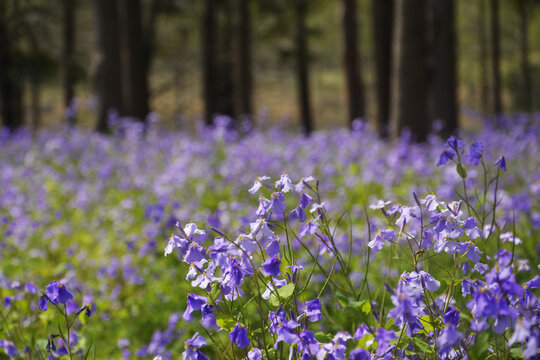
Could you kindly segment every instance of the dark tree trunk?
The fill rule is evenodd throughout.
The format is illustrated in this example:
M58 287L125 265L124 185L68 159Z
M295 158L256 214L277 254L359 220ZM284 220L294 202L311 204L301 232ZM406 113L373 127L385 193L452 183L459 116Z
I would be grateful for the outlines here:
M122 97L120 59L118 31L118 22L117 5L116 1L110 0L94 0L99 54L99 62L95 79L98 97L98 117L97 130L101 132L108 132L108 113L110 109L122 110Z
M236 82L237 86L235 100L235 114L237 117L246 116L246 115L251 117L253 113L252 108L252 83L251 60L251 28L250 19L249 0L237 0L238 7L236 20L237 20L236 28L237 46L236 52L237 56L235 64L236 70Z
M144 48L143 55L145 80L147 85L146 86L148 93L148 97L150 97L150 92L149 79L155 48L155 32L158 14L159 10L159 6L160 0L152 0L151 2L147 25L143 26L143 44Z
M491 10L491 31L492 53L492 66L493 88L493 108L495 116L501 115L503 111L501 95L500 61L500 36L499 13L499 0L490 0Z
M365 116L365 105L362 78L360 68L361 68L358 44L358 29L356 15L356 0L342 0L342 20L344 43L344 59L347 94L348 118L348 122L351 127L354 120Z
M392 136L399 137L404 129L410 129L416 141L424 142L431 130L431 122L428 117L427 84L427 41L426 37L427 21L427 0L397 0L395 4L395 30L393 42L393 63L392 96L391 114Z
M31 98L32 120L32 128L35 132L40 127L41 123L41 115L40 86L39 82L32 80L30 94L31 92Z
M216 56L217 62L216 66L215 93L216 96L215 113L229 116L233 118L235 114L235 101L236 87L234 81L234 61L235 56L234 39L234 24L233 19L234 9L229 2L224 2L219 9L218 15L218 33L217 52Z
M22 82L20 78L13 47L12 38L9 33L8 24L8 5L6 1L0 1L0 91L3 125L12 131L22 126L24 117L23 110L23 93Z
M480 27L479 38L480 60L479 58L480 70L479 68L480 76L480 99L481 109L484 113L490 111L490 106L488 76L489 67L488 56L488 51L487 46L488 38L486 32L486 11L485 0L479 0L479 15L480 13L479 21Z
M520 44L521 62L521 66L523 81L523 93L525 109L528 113L532 113L532 91L530 67L529 61L528 28L528 16L525 0L518 0L518 7L520 19L520 23L519 27L520 33Z
M376 97L377 119L379 134L383 137L387 137L389 130L390 108L390 87L392 59L392 46L394 6L394 0L373 0L373 27L375 50L376 82Z
M212 0L204 0L204 9L202 29L203 48L202 51L203 77L204 116L206 125L212 125L215 112L216 101L215 89L214 89L216 77L215 60L216 53L215 48L216 47L215 40L216 19L214 1Z
M64 107L69 107L74 95L74 50L75 28L74 24L75 18L75 0L63 0L63 30L62 34L63 36L62 61L63 73ZM74 121L75 117L69 117L69 121Z
M309 53L307 41L307 32L306 23L307 7L308 5L306 0L295 0L295 31L296 70L299 106L301 122L305 135L309 135L313 130L313 123L311 111L309 80Z
M118 0L119 10L118 9L120 29L120 56L122 75L122 96L123 114L137 119L144 122L149 111L148 102L148 87L145 47L143 36L141 16L141 4L140 0Z
M433 90L431 93L433 115L432 119L437 120L442 120L444 123L443 133L448 136L456 131L458 127L457 118L457 100L456 51L455 12L455 0L432 0L432 18L431 18L433 42L432 48L433 54Z

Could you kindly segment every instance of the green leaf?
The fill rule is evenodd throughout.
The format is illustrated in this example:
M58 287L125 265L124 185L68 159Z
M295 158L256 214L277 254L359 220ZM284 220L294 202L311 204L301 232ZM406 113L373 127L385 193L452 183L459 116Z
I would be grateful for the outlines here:
M412 337L411 339L415 346L421 351L425 353L430 353L433 351L429 344L417 337Z
M216 321L217 325L222 328L228 331L230 331L235 327L236 323L233 319L229 318L218 318Z
M467 357L471 360L475 360L477 359L479 360L484 359L486 358L486 354L488 350L488 346L489 334L485 332L480 334L477 338L475 345L470 348L469 351L469 357Z
M442 326L440 319L440 318L431 319L430 315L427 314L419 318L421 323L424 327L419 333L426 334L430 331L432 331L437 328L441 328Z
M346 295L345 295L341 292L339 290L335 292L335 295L339 303L344 307L345 307L349 306L350 302Z
M372 309L371 303L369 301L365 301L365 302L361 307L361 311L366 314L366 315L370 313Z
M285 286L278 289L277 291L282 300L286 300L292 296L294 292L295 286L295 284L294 283L290 283Z
M374 338L374 336L373 335L368 333L369 334L366 334L359 340L356 348L360 348L367 349L373 345L372 341ZM370 343L371 342L370 346L368 348L367 343Z
M331 341L332 340L332 336L328 334L326 334L322 332L316 332L314 335L315 339L322 343L327 343Z
M523 356L522 350L520 348L516 347L509 349L509 352L511 356L511 358L522 358Z
M279 297L279 298L273 293L271 295L269 299L270 303L274 306L279 306L280 302L279 299L283 300L284 301L288 299L293 295L295 287L295 283L290 283L285 286L278 289L277 290L278 295L279 293Z
M462 165L458 163L456 167L456 169L458 173L462 179L466 179L467 178L467 174L466 170L462 167Z

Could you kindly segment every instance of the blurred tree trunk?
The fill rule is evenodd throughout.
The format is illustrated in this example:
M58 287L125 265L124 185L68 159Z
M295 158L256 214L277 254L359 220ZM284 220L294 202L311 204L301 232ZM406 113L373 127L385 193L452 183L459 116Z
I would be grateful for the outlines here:
M251 30L249 0L237 0L236 33L237 46L236 53L237 57L235 62L236 72L235 70L237 89L235 99L235 115L239 118L248 115L251 119L253 114L252 107L252 82L251 59Z
M517 2L520 21L519 27L520 39L521 67L523 82L523 90L525 109L528 113L532 113L532 91L530 67L529 61L528 28L528 18L527 13L526 0L519 0Z
M224 1L218 9L218 19L217 23L219 31L218 30L217 52L216 56L217 62L215 83L216 95L215 113L230 116L234 122L235 110L235 101L236 87L234 81L234 61L235 57L234 36L234 12L235 8L231 6L231 2ZM231 122L230 126L235 125Z
M202 53L203 75L203 88L204 110L204 116L206 125L212 125L215 112L216 101L215 96L215 58L216 54L215 49L215 33L216 25L214 0L204 0L204 9L202 29L202 34L203 46Z
M110 109L122 110L122 96L120 60L119 42L118 33L118 10L116 1L108 0L94 0L95 10L99 59L98 67L95 76L96 87L98 98L98 117L97 130L101 132L108 132L108 113Z
M486 11L485 0L479 0L479 10L480 18L479 16L480 30L479 36L480 62L480 70L479 68L480 76L480 96L481 110L484 112L488 112L490 108L489 90L488 77L489 66L487 45L488 41L486 31Z
M390 89L392 57L392 46L394 6L394 0L373 0L372 6L373 12L373 28L375 49L376 83L376 93L377 121L379 133L382 137L387 137L389 129L390 109Z
M23 93L22 82L18 72L17 61L12 41L12 36L10 35L8 26L9 16L8 3L5 1L0 1L0 91L3 125L12 131L22 126L24 117L23 100Z
M399 137L404 129L410 129L416 141L424 142L431 130L431 122L428 117L427 84L427 41L426 37L427 23L427 0L396 0L395 5L395 25L393 43L393 52L391 108L391 124L393 137Z
M41 91L41 87L38 81L33 80L30 85L31 102L32 116L32 128L35 132L40 127L41 123L41 102L40 97Z
M309 52L307 42L307 35L306 20L308 4L307 0L294 0L295 8L295 34L296 70L299 106L301 122L305 135L309 135L313 130L313 128L310 99L309 76Z
M140 0L118 0L119 29L120 41L120 56L122 76L122 110L123 114L144 122L149 111L148 100L148 76L147 72L145 47L143 35L141 16L141 4Z
M148 98L150 98L150 93L149 78L153 60L155 49L155 35L158 13L159 15L160 0L152 0L150 5L150 9L148 19L146 25L143 25L143 45L144 49L143 53L144 71L146 84L146 88L148 92Z
M458 127L457 116L457 93L456 60L455 5L455 0L432 0L432 16L431 20L433 41L432 49L433 53L433 90L430 95L432 101L431 108L433 112L432 119L438 120L442 120L444 123L443 133L448 136L456 131Z
M490 0L491 10L491 31L492 53L492 66L493 88L493 104L495 117L499 115L503 112L501 94L500 62L500 35L499 12L499 0Z
M358 29L356 15L356 0L342 0L342 20L344 44L344 57L345 73L347 89L348 121L351 127L354 120L365 116L365 104L363 86L360 68L361 68L358 44Z
M68 108L74 96L74 50L75 28L74 24L75 20L75 0L63 0L62 6L63 8L63 25L62 34L63 38L62 51L63 85L64 95L64 107ZM75 121L75 117L69 117L69 121Z

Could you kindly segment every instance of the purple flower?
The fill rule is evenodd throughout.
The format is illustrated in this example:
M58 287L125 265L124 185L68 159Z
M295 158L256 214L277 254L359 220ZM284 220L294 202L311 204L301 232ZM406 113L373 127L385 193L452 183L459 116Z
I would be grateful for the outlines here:
M469 150L466 156L466 163L470 165L477 166L480 162L480 158L482 157L483 149L483 145L477 142L473 141L469 147Z
M455 326L456 328L459 324L460 315L460 311L457 308L450 306L449 306L446 312L443 317L443 322L446 324L450 324Z
M393 229L389 229L387 230L383 230L378 232L373 240L368 243L368 246L376 252L380 251L384 246L384 240L390 241L394 239L395 237L395 233Z
M267 213L271 206L271 205L270 201L261 195L260 197L259 195L259 205L255 213L259 216L263 216Z
M164 252L164 256L166 256L173 252L174 248L179 248L180 250L180 255L183 256L187 250L189 245L189 241L185 239L179 237L175 235L174 235L169 238L169 240L167 245L165 248Z
M58 286L58 295L57 299L58 303L62 304L66 304L68 301L73 299L73 295L68 291L64 285L60 284Z
M204 337L200 336L198 332L193 335L193 337L185 342L185 350L183 353L183 360L209 360L209 358L198 349L206 345L206 340Z
M303 358L305 357L309 359L316 355L320 347L320 343L315 338L314 334L310 331L304 330L298 334L299 338L298 346L299 352L303 352Z
M463 227L465 231L465 234L472 240L473 240L481 236L481 231L478 227L477 224L477 220L473 217L468 217L462 224Z
M14 297L12 296L6 296L4 299L4 304L5 308L9 307L14 299Z
M359 348L361 349L355 349L351 351L349 359L352 360L371 360L371 354L369 351Z
M458 152L465 146L465 143L461 140L455 137L456 136L452 136L447 140L446 145L448 146L455 151Z
M536 275L536 276L525 284L528 288L533 289L535 289L540 288L540 275Z
M1 348L5 351L6 355L10 358L14 358L15 356L19 355L19 351L16 348L13 343L7 340L0 340L0 348Z
M436 341L437 345L443 353L447 352L454 346L463 338L463 334L457 330L456 326L449 322L445 327L439 336Z
M36 294L38 292L38 288L32 283L30 282L25 285L25 292L27 292L29 294Z
M387 330L383 328L378 328L375 337L378 344L377 353L378 356L382 356L385 354L389 351L389 344L391 340L397 339L397 335L392 331Z
M304 193L302 193L300 200L300 207L304 209L313 201L312 197Z
M494 165L498 165L499 166L501 170L506 172L507 170L505 157L504 156L500 156L500 157L496 162L495 160Z
M264 275L276 277L280 275L281 256L278 254L275 255L269 258L264 262L262 264L262 271Z
M217 321L215 317L214 310L214 306L208 304L204 304L201 308L201 312L202 318L201 322L204 327L206 328L210 328L219 329L219 326L217 325Z
M299 237L302 238L306 236L307 235L312 235L316 233L318 229L318 225L315 221L311 220L309 220L309 221L301 225L299 229Z
M189 246L186 254L184 258L184 262L185 261L189 264L203 260L205 257L206 251L202 246L195 242L192 242Z
M283 193L279 192L275 193L272 193L271 198L271 206L276 214L283 214L285 210L286 206L284 201L284 197Z
M197 294L190 293L187 298L187 308L184 313L183 315L183 319L187 321L191 321L193 320L192 313L195 311L201 311L203 305L207 304L207 300L205 297L197 295Z
M53 281L47 285L46 290L46 295L44 294L45 299L52 303L54 305L58 304L58 303L62 304L66 304L68 301L73 299L73 295L67 290L65 286L57 281ZM40 309L45 308L46 310L46 306L41 306ZM40 305L42 305L42 301L40 298Z
M248 353L248 359L251 360L263 360L263 353L260 349L256 348L252 348Z
M246 348L250 343L247 333L246 329L242 324L238 323L235 327L229 334L230 340L231 342L236 344L239 348Z
M267 176L260 176L262 177L257 177L252 187L248 190L250 192L248 193L254 194L259 191L259 190L263 185L268 186L262 182L271 178Z
M47 311L48 309L48 302L44 293L40 298L38 302L38 309L42 310L43 311Z
M296 218L301 222L305 222L306 220L306 215L304 210L301 206L297 206L296 208L291 211L292 218Z
M385 201L381 199L380 199L375 203L370 205L369 208L374 210L381 209L382 209L391 203L391 201Z
M283 173L280 178L280 180L276 181L275 186L276 188L280 190L284 193L291 191L294 187L289 177L286 173Z
M302 315L299 316L301 316L305 315L308 319L311 322L315 322L321 320L322 320L322 316L320 300L318 298L311 301L307 301L304 306L302 310Z
M443 165L447 163L450 159L453 159L454 155L455 154L447 150L446 150L442 152L438 161L437 164L438 167Z
M354 338L357 340L360 340L365 335L369 333L367 325L364 323L357 328L357 329L354 334Z

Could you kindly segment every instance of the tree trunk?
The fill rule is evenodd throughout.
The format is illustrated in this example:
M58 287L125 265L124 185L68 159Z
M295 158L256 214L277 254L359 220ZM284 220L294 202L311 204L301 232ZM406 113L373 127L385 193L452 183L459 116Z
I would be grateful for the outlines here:
M489 90L488 77L489 66L488 61L487 36L486 31L486 11L485 0L479 0L479 12L480 16L479 20L480 26L479 40L480 58L480 70L479 68L480 76L480 98L481 110L484 112L488 112L490 108Z
M101 132L108 132L108 111L114 109L120 111L122 110L122 97L120 59L118 31L118 18L116 1L110 0L94 0L96 20L96 26L98 34L97 39L99 51L99 62L96 75L96 84L98 99L98 117L97 130Z
M120 56L122 75L122 96L123 114L144 122L149 111L148 102L148 83L145 62L146 62L145 47L143 36L141 16L141 4L140 0L118 0L119 9L118 9L120 29Z
M150 92L149 79L155 48L155 35L157 19L159 11L159 6L160 0L152 0L150 6L150 11L147 24L144 26L143 24L143 43L144 49L143 53L144 71L146 84L146 88L148 92L148 97L150 97Z
M532 91L530 67L529 60L528 29L528 20L525 0L518 0L518 7L520 19L520 23L519 27L520 33L520 44L521 62L521 66L523 81L523 93L525 109L528 113L532 113Z
M236 79L237 89L235 99L235 115L239 118L242 116L248 116L252 119L252 83L251 60L251 28L250 19L249 0L237 0L238 7L236 20L237 20L236 28L237 46L236 52L237 56L235 64L236 70Z
M22 83L17 66L17 60L13 52L13 47L12 38L9 33L8 24L8 5L6 1L0 1L0 70L0 94L2 113L3 125L12 131L22 126L24 117L23 110L23 92Z
M307 0L295 0L295 26L296 30L295 37L296 65L296 70L298 93L298 97L301 122L305 135L308 136L313 130L313 128L310 99L309 76L309 57L307 41L306 16L307 14Z
M392 58L392 47L394 0L373 0L372 6L373 8L373 27L375 50L376 82L376 93L377 121L379 133L382 137L387 137L389 130L390 108L390 89Z
M213 117L215 113L216 102L214 85L215 87L215 58L216 54L215 49L215 31L216 25L214 1L212 0L204 0L204 9L202 29L203 48L202 51L203 77L203 87L204 113L205 123L209 126L213 124Z
M455 0L432 0L432 6L433 52L433 91L431 92L433 120L442 120L444 123L443 133L447 136L455 132L458 128L457 117L457 101L456 59L455 9Z
M30 85L31 87L31 98L32 120L32 128L34 131L38 130L41 124L41 111L40 90L40 85L38 81L32 81Z
M493 106L494 114L497 118L503 111L501 95L500 62L500 36L499 29L500 31L499 18L499 0L490 0L491 10L491 30L492 52L492 66L493 88Z
M354 120L365 116L365 105L362 78L360 68L361 68L358 44L358 29L356 15L356 0L342 0L342 20L344 43L344 57L345 73L347 89L348 121L351 128Z
M426 0L397 0L395 4L395 30L393 42L393 61L392 72L391 117L392 135L396 137L400 136L404 129L409 129L417 141L424 142L431 130L431 124L427 111L427 41L426 37L427 21L427 5Z
M215 113L222 115L226 115L234 119L235 113L235 96L237 88L234 77L234 60L235 56L234 39L234 9L229 2L223 2L219 8L217 25L219 30L218 35L216 61L217 59L215 84L214 84L216 100L215 107ZM233 126L235 124L230 122L229 126Z
M74 24L75 14L75 0L63 0L63 40L62 57L63 77L64 99L64 104L65 108L69 107L71 102L74 97L74 50L75 28ZM68 121L74 121L75 117L70 117Z

